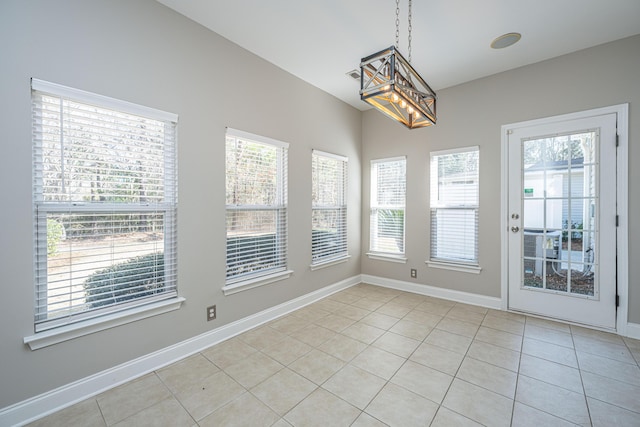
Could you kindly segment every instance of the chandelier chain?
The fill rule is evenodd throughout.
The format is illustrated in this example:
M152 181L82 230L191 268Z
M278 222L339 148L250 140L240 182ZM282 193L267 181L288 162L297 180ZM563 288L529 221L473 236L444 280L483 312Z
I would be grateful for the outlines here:
M395 43L396 49L399 49L399 26L400 22L399 17L399 10L400 12L399 5L399 0L396 0L396 17L395 26L396 24Z
M408 7L408 60L399 52L400 38L400 0L395 0L396 9L395 26L395 49L393 46L363 58L360 64L360 98L379 111L410 129L415 129L430 126L436 124L436 94L415 70L410 63L412 59L413 0L402 0Z
M409 64L411 62L412 54L411 44L412 40L412 0L409 0L408 3L408 60Z

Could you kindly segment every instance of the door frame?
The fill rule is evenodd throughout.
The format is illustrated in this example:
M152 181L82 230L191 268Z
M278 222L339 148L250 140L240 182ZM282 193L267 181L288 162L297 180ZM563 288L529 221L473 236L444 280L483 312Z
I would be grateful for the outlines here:
M623 336L627 336L628 310L628 274L629 270L628 249L628 118L629 103L616 105L549 117L508 124L501 126L501 209L500 232L501 246L501 307L502 311L508 311L508 219L508 211L509 133L514 129L585 118L613 113L617 114L617 124L618 144L617 153L616 190L618 225L616 230L617 246L617 293L619 297L619 303L616 314L616 333Z

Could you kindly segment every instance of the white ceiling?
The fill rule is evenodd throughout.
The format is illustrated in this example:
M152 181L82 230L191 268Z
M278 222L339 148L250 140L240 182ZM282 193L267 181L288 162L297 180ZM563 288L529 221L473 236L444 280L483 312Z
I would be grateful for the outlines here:
M412 65L435 91L475 79L640 33L640 0L415 0L413 4ZM367 109L369 105L359 100L359 83L346 76L346 72L358 68L361 58L395 44L395 0L157 0L162 3L292 74L362 110ZM508 32L518 32L523 35L520 42L506 49L496 50L489 48L492 39ZM400 0L400 50L407 58L407 0Z

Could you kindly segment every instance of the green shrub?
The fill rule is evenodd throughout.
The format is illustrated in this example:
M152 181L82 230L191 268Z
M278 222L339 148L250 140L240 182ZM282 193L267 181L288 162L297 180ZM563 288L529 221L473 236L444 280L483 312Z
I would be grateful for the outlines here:
M277 242L275 233L256 236L240 236L227 238L227 277L253 273L257 271L264 270L278 266L278 259L274 255L277 251Z
M162 253L155 253L137 257L96 272L87 278L84 284L86 295L86 302L93 308L114 304L129 300L141 298L164 292L164 257Z
M312 232L312 244L317 253L312 255L314 262L321 256L324 257L331 257L332 255L343 254L346 250L346 243L340 240L342 236L336 231L329 230L313 229Z
M48 256L52 256L56 254L58 245L60 241L63 237L65 232L64 227L61 223L54 219L48 218L47 221L47 252Z

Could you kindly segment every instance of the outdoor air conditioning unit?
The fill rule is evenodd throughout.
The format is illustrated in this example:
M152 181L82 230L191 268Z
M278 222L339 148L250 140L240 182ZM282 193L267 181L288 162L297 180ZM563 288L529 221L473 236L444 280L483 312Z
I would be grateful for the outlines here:
M560 240L562 235L561 231L547 231L546 234L541 230L533 230L529 229L524 231L524 248L523 252L525 259L525 273L534 275L540 277L543 275L543 261L553 259L551 260L559 259L560 251Z

